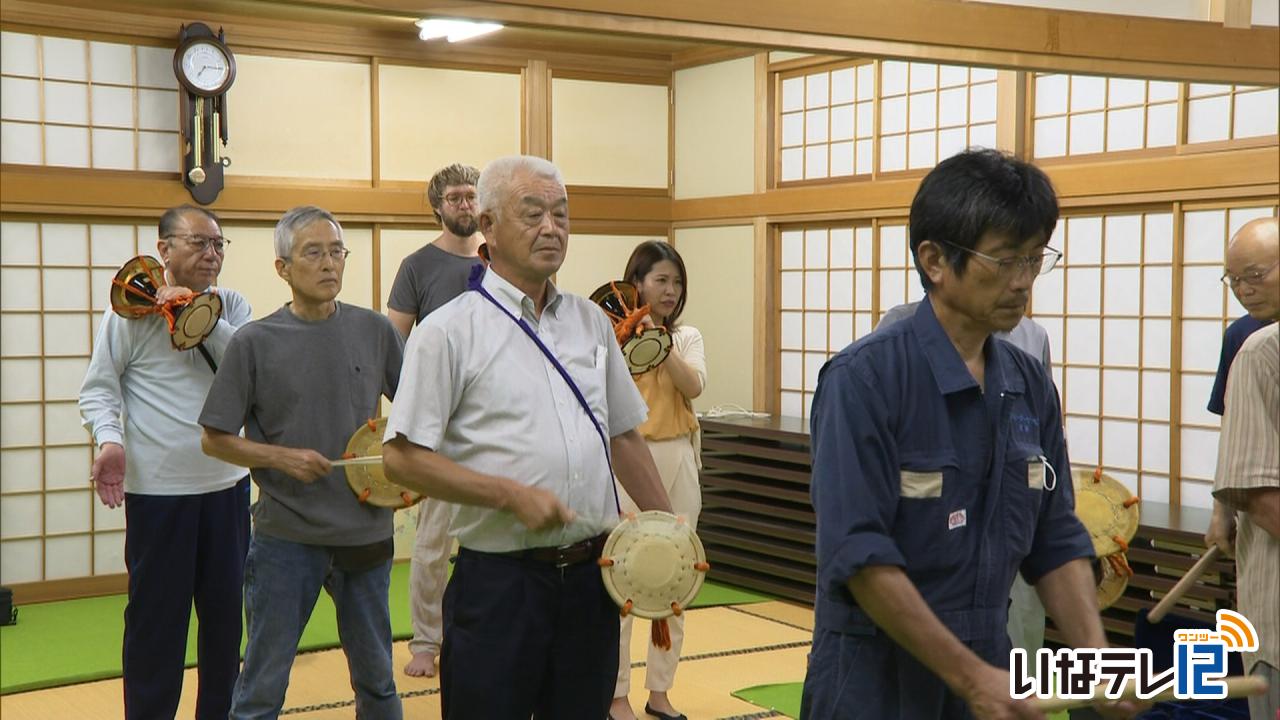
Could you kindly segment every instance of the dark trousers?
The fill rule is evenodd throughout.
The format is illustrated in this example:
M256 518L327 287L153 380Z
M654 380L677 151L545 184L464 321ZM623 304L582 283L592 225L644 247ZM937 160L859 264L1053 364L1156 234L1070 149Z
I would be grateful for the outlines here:
M231 488L213 493L179 496L125 495L126 531L125 559L129 577L123 648L124 701L126 720L150 720L175 717L181 693L189 622L193 601L198 621L197 647L199 686L195 717L199 720L227 717L239 668L239 652L242 629L241 593L249 533L249 480L247 476Z
M444 720L527 720L531 717L547 720L601 720L607 716L616 680L618 662L619 610L604 588L599 567L593 559L563 568L534 561L460 549L443 601L444 632L441 659L441 701Z

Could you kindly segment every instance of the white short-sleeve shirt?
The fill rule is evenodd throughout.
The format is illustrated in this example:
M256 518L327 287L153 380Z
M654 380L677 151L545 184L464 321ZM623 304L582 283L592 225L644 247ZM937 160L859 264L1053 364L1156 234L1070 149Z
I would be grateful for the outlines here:
M530 531L511 513L473 505L454 505L450 531L463 547L489 553L573 543L607 531L617 523L617 507L605 447L593 424L562 377L534 343L506 314L479 293L469 290L432 313L414 328L406 345L400 384L389 417L385 440L401 435L414 444L433 450L474 471L504 477L552 492L579 516L569 527ZM566 369L589 404L606 437L614 437L640 426L648 410L631 377L604 312L586 299L549 288L546 306L540 320L534 316L532 299L490 269L481 284L511 314L525 321Z

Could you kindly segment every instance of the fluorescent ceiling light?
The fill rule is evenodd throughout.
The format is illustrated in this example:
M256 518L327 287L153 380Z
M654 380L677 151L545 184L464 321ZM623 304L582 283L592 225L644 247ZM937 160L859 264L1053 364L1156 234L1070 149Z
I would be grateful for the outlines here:
M445 38L451 43L462 41L497 31L503 28L503 24L487 22L478 22L466 20L437 18L429 18L416 21L416 25L420 28L419 39L426 40Z

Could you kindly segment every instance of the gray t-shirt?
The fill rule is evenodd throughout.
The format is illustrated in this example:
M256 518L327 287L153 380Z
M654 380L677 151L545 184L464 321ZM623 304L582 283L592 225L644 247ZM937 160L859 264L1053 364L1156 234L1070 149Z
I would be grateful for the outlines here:
M404 258L394 280L387 304L390 309L413 315L419 323L426 315L448 302L466 290L469 274L472 267L481 262L478 257L463 257L448 252L430 243Z
M272 445L312 449L331 459L341 457L353 433L369 419L377 417L381 394L392 398L398 385L404 343L387 317L364 308L338 303L335 312L325 320L307 321L296 317L286 305L269 316L244 326L231 340L209 392L199 422L202 426L234 434L243 426L248 439ZM340 467L309 485L274 469L254 467L250 471L261 492L253 513L256 533L300 543L332 546L366 545L392 536L392 510L360 503L346 481L345 471Z
M1028 317L1023 317L1015 328L1008 332L998 332L993 334L996 339L1004 340L1039 360L1046 370L1051 370L1052 366L1050 341L1046 330ZM895 306L887 311L876 326L876 331L886 328L895 323L913 316L919 305L918 301Z

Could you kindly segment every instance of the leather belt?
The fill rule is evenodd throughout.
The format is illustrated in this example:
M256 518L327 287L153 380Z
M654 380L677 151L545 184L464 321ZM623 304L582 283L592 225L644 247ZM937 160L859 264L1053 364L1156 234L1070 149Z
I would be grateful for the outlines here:
M552 565L558 568L562 568L598 559L601 555L602 550L607 538L607 534L602 534L595 537L567 545L555 547L542 547L492 554Z

